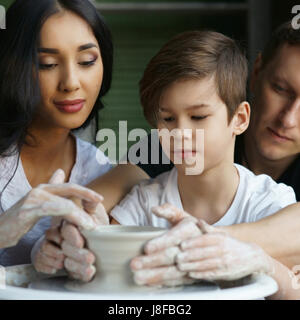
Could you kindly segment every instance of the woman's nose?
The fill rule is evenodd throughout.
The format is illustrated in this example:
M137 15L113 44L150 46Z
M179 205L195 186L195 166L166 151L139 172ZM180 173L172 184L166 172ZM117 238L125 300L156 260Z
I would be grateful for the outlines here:
M80 87L80 83L78 74L75 66L70 65L63 69L62 72L61 78L59 84L59 89L60 91L69 92L75 91L79 89Z

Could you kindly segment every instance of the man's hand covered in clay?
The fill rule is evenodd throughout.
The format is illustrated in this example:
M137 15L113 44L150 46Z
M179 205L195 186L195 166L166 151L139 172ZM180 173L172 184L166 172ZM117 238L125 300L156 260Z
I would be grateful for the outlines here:
M231 237L223 231L209 225L202 220L198 220L187 213L180 210L168 204L152 209L157 216L165 218L174 225L170 230L163 235L148 242L145 247L145 255L134 258L131 262L131 266L136 283L140 285L168 286L184 284L199 280L207 280L211 281L222 280L231 280L238 279L257 271L266 272L271 271L272 265L271 259L261 248L254 244L242 242Z

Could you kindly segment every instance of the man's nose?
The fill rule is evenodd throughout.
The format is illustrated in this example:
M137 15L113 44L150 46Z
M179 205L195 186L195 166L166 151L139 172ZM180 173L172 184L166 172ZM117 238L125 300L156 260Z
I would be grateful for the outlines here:
M79 89L80 87L80 85L79 76L75 66L74 66L70 64L69 65L65 67L62 71L62 72L59 84L59 89L60 91L69 92L75 91Z
M285 109L283 109L280 115L280 121L282 126L287 129L295 127L299 123L300 115L300 98L296 98L298 99L294 99Z

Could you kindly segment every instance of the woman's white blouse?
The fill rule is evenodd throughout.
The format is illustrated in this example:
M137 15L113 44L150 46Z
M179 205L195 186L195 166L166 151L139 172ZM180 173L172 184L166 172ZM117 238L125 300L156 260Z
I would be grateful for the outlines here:
M14 155L6 158L0 158L0 195L2 191L0 202L0 215L11 207L32 189L26 177L21 160L18 161L18 155ZM110 170L111 166L109 159L99 150L91 144L76 137L76 161L70 174L69 182L75 183L81 185L85 185ZM37 224L20 240L16 246L4 249L0 249L0 265L6 266L31 263L30 254L32 248L34 244L50 226L51 217L46 217L39 220Z

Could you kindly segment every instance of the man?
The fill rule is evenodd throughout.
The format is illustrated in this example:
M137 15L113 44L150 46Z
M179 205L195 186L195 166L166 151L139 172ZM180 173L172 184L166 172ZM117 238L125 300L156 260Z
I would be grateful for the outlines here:
M293 29L290 23L287 23L278 28L263 53L259 55L256 61L252 75L250 85L251 92L253 93L252 110L252 115L249 128L244 135L243 140L237 144L236 153L236 161L241 163L257 174L265 173L269 175L278 182L282 182L293 187L298 200L300 200L300 90L300 31Z

